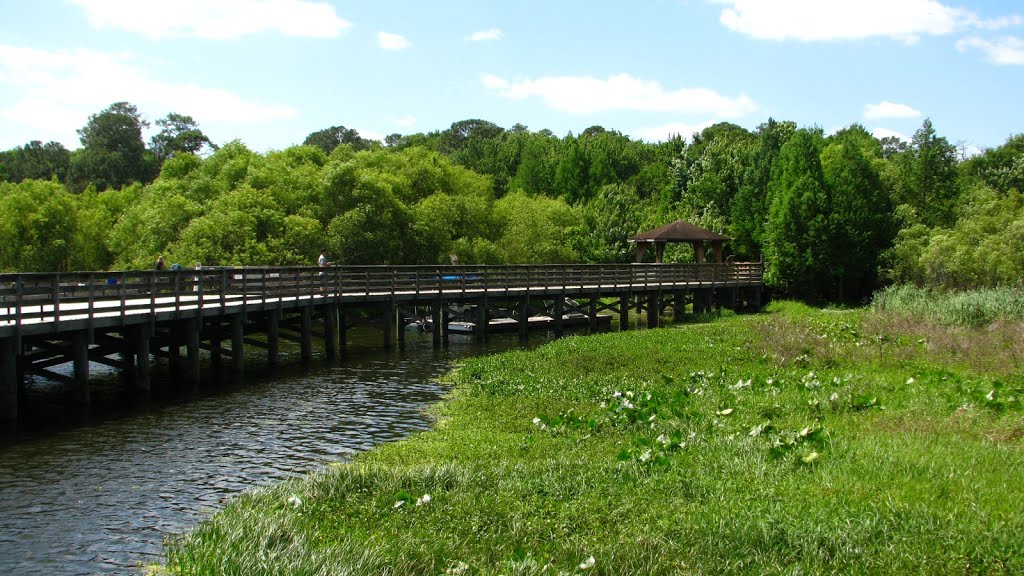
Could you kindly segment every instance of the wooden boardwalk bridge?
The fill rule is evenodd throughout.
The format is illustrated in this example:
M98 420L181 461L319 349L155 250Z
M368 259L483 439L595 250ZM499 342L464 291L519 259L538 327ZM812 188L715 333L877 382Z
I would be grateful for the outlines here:
M595 331L601 321L618 314L620 330L628 328L630 310L646 314L646 326L655 327L669 307L676 319L689 310L695 313L710 311L714 305L760 307L763 267L762 263L690 264L558 265L529 266L386 266L205 268L160 271L0 274L0 422L17 422L27 374L41 376L74 386L80 402L89 403L89 363L95 362L126 371L138 389L149 391L152 358L166 358L176 380L198 389L201 357L215 364L229 357L233 371L243 372L246 344L267 350L267 362L276 364L281 339L298 342L304 359L311 358L314 341L322 341L328 358L345 351L347 329L364 322L380 327L385 347L404 340L404 324L415 321L432 331L434 345L443 345L450 325L470 326L477 337L486 338L493 328L513 325L523 339L538 317L558 335L569 322L582 322ZM57 365L72 363L72 377L51 369Z

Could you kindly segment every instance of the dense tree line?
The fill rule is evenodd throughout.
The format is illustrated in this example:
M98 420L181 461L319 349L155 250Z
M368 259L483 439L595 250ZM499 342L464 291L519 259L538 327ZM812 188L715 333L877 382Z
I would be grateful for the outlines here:
M134 106L121 101L92 116L79 133L83 147L70 152L58 143L31 142L0 154L0 270L34 271L148 267L157 253L185 265L311 264L322 247L340 263L446 263L454 256L462 263L629 262L637 255L626 237L679 218L730 236L727 252L734 260L765 260L767 284L789 295L816 301L860 301L885 282L900 282L947 288L1020 285L1024 270L1024 134L965 160L927 119L909 142L876 138L856 124L830 135L773 118L752 131L723 122L692 136L651 144L596 126L563 137L517 125L507 129L481 119L460 120L444 131L387 137L384 142L363 138L353 129L335 126L309 134L303 145L259 155L236 141L217 148L188 116L173 113L155 123L161 129L146 146L141 131L148 126ZM694 257L688 247L671 247L665 258L684 262Z

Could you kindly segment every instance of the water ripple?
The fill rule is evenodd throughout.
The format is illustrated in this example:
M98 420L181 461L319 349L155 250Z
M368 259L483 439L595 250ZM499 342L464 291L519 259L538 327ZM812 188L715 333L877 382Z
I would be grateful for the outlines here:
M186 531L239 493L303 474L383 442L392 441L428 427L431 422L422 409L442 397L446 389L435 381L454 360L484 351L468 341L437 352L427 342L414 343L401 353L365 350L335 364L314 369L296 368L269 379L209 396L87 426L41 436L0 449L0 574L37 575L127 574L146 563L161 561L162 539ZM491 340L490 349L511 348L511 341Z

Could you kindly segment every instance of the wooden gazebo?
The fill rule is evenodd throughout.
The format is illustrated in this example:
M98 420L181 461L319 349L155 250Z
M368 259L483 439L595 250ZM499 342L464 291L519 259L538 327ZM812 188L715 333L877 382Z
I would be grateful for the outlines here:
M636 235L628 238L628 242L637 242L637 262L642 261L645 252L649 245L653 244L656 250L655 261L661 264L665 245L669 242L688 242L694 247L695 261L702 264L705 260L705 242L710 244L715 258L715 262L723 262L723 244L731 239L725 236L697 226L682 220L678 220L671 223Z

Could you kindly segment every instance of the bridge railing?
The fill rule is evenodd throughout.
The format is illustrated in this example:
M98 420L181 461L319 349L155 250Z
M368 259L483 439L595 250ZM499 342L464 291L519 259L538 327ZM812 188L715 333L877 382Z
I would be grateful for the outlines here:
M578 294L608 291L761 285L764 266L760 263L697 264L527 265L501 266L360 266L302 267L201 267L196 269L95 272L0 274L0 327L30 323L58 322L77 319L243 306L254 303L264 304L299 299L372 299L393 295L450 297L460 294L482 293L511 296L528 292L547 294L572 293Z

